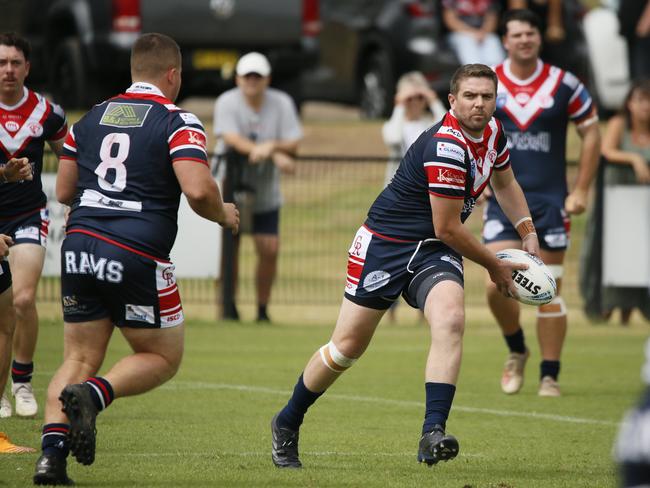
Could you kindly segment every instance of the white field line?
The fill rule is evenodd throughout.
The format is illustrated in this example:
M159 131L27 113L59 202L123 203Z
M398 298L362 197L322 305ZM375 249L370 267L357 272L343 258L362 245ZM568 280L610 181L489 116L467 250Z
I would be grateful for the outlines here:
M618 421L603 420L534 412L524 412L453 405L452 410L463 412L509 417L518 417L562 422L578 424L611 426L615 427L619 425ZM175 381L160 387L164 389L183 390L231 390L287 396L291 395L291 391L256 386L188 381ZM328 393L325 398L337 400L380 404L423 409L425 403L414 401L389 399L385 398Z
M271 451L234 452L218 451L195 452L184 451L166 452L108 452L101 452L102 457L163 457L220 457L224 456L243 457L268 457ZM347 457L395 457L399 458L406 457L416 458L416 454L412 452L391 453L387 452L366 452L316 451L301 451L301 455L320 457L334 456ZM462 457L481 458L486 456L482 454L466 453L460 452L458 456Z

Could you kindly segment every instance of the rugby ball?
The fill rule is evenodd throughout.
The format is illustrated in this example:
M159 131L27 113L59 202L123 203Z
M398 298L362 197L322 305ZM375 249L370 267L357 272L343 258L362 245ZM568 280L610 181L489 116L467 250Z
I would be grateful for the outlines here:
M516 263L528 264L528 269L523 270L513 270L512 277L519 296L517 299L522 303L530 305L541 305L549 303L556 295L557 291L557 285L550 271L541 259L522 250L516 249L506 249L496 253L497 258Z

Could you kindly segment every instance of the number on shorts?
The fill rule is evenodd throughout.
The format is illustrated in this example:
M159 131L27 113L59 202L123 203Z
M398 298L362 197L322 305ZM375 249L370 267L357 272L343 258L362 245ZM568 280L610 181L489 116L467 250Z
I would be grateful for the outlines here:
M100 149L100 157L101 161L94 172L98 175L98 183L101 188L108 191L121 192L126 188L127 172L127 167L123 164L127 159L130 147L130 138L128 134L124 133L110 133L104 137ZM114 169L114 182L110 183L106 178L110 169ZM117 145L117 154L114 156L111 155L114 145Z

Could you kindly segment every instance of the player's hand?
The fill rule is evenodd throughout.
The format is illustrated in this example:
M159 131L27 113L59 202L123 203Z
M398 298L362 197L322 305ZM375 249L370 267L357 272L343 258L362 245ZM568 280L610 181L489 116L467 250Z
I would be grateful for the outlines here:
M32 168L27 157L23 157L21 158L11 158L4 166L4 176L8 182L18 182L24 180L32 180L33 178Z
M263 162L266 160L270 159L272 153L274 149L274 145L272 141L268 141L262 143L256 144L251 151L249 155L249 160L252 164Z
M568 214L576 215L584 212L586 208L587 204L587 192L583 190L578 189L574 189L567 197L565 201L565 209Z
M0 234L0 256L3 257L7 257L9 254L9 247L13 245L13 241L11 237L4 234Z
M540 248L537 234L532 233L525 236L522 240L522 249L526 252L533 255L539 257L539 250Z
M503 295L510 298L518 298L518 293L512 279L513 270L523 269L527 269L529 265L521 263L515 263L497 258L494 264L488 271L491 280L496 286L498 291Z
M283 152L277 151L273 153L272 158L274 164L282 173L287 174L295 174L296 170L296 164L294 159L290 156Z
M238 234L240 219L239 215L239 211L233 203L223 203L223 210L224 216L223 220L219 223L222 227L231 229L233 235Z
M641 184L650 184L650 167L642 156L636 153L632 163L633 168L637 181Z

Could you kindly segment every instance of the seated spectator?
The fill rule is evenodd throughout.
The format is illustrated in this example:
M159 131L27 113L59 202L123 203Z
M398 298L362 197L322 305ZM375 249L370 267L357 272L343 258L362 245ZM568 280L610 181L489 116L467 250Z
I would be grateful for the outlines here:
M620 114L613 117L608 122L602 145L602 154L610 164L605 167L603 173L603 185L650 185L650 79L633 83ZM602 288L600 299L601 315L606 319L610 317L614 309L619 308L621 312L621 324L628 324L633 309L638 308L645 318L650 320L650 301L648 297L648 288L617 287L608 286ZM599 257L590 252L601 242L601 232L594 230L602 226L598 220L602 218L595 211L589 219L585 236L583 255L586 260L591 255L591 263L584 262L582 268L586 269L593 265L598 266ZM589 286L600 286L600 283L593 283Z
M542 21L542 33L544 38L545 44L554 44L559 43L565 39L566 35L563 18L562 4L562 0L507 0L507 9L528 9L537 13ZM541 57L546 60L544 56Z
M491 66L499 64L505 57L500 40L496 32L498 24L498 3L493 0L443 0L442 5L443 9L442 14L445 27L450 31L448 39L461 64L480 63Z
M430 87L424 76L420 72L414 71L402 75L398 81L396 89L395 103L391 118L382 126L382 134L384 142L390 150L390 161L387 166L385 184L389 183L397 169L401 159L406 153L408 149L423 132L443 117L446 112L446 108L439 99L437 95Z

